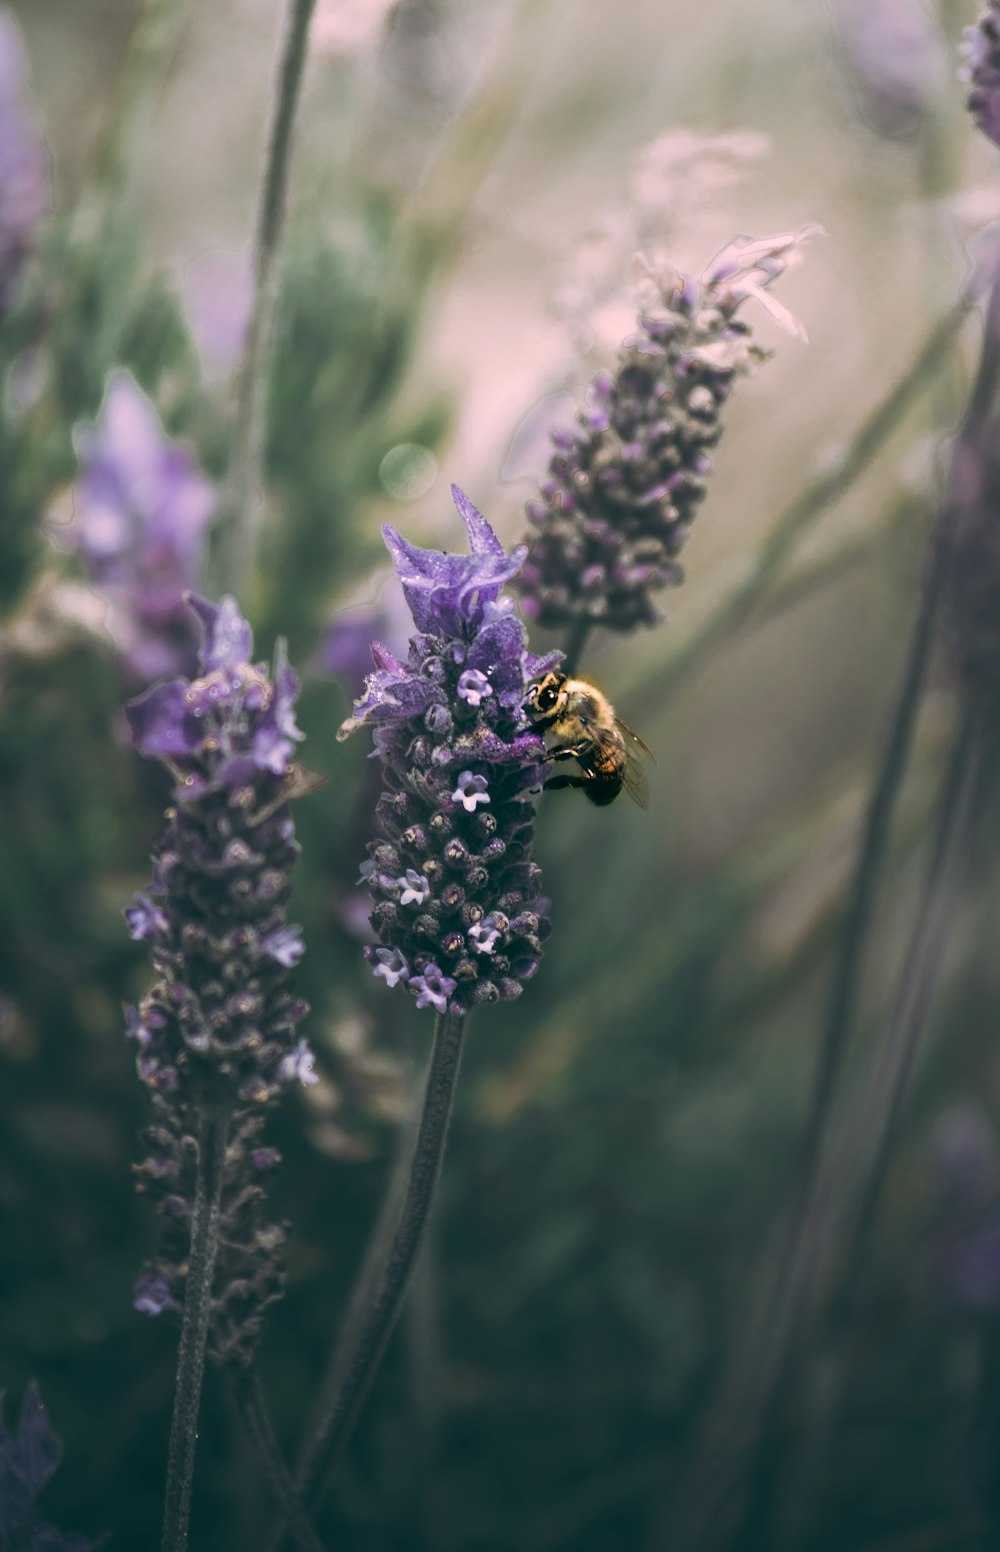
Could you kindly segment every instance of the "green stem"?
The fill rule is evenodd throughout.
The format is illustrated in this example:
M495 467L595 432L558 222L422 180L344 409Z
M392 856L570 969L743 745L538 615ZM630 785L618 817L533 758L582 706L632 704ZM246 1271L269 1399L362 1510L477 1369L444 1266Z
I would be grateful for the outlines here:
M284 226L295 125L308 46L308 30L316 0L290 0L270 129L257 218L254 289L247 343L239 374L237 414L230 478L228 531L225 535L221 577L226 590L239 594L254 555L260 506L265 425L266 373L272 336L277 286L276 262Z
M561 671L572 678L578 671L580 659L592 628L591 623L587 618L576 619L569 629L564 650L564 659L561 665Z
M967 821L975 817L970 804L980 763L981 731L977 715L969 713L961 730L951 759L939 808L934 842L920 906L899 980L893 1012L870 1090L855 1129L869 1151L873 1137L876 1143L874 1158L860 1192L861 1198L842 1282L844 1293L849 1295L865 1257L877 1217L882 1190L896 1140L903 1103L923 1037L931 999L955 917L955 901L943 886L949 862L954 852L960 869L967 844ZM850 1144L847 1151L857 1157L861 1156Z
M251 1369L229 1377L234 1398L253 1448L266 1477L275 1503L288 1526L290 1534L303 1552L324 1552L323 1545L300 1501L274 1431L256 1372Z
M331 1371L335 1378L323 1415L303 1454L295 1485L302 1500L314 1510L351 1435L407 1295L426 1231L443 1158L465 1032L465 1016L447 1013L438 1015L418 1126L412 1148L403 1158L384 1201L336 1350Z
M169 1453L161 1552L186 1552L200 1399L211 1307L212 1284L218 1248L228 1115L223 1112L202 1115L199 1125L197 1168L191 1223L191 1237Z

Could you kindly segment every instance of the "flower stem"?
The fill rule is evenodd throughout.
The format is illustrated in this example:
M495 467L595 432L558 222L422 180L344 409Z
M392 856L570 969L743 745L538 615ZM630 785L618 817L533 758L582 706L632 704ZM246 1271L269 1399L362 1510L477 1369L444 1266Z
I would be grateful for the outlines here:
M323 1545L301 1503L276 1437L255 1369L250 1369L229 1376L234 1398L253 1448L266 1477L273 1496L292 1537L303 1552L323 1552Z
M438 1014L414 1145L403 1156L387 1192L349 1307L347 1318L329 1370L333 1379L324 1413L304 1450L296 1484L299 1495L311 1510L315 1508L353 1430L407 1294L425 1236L443 1157L465 1032L465 1015Z
M580 659L591 631L591 622L585 618L579 618L572 624L568 631L564 651L564 659L560 670L572 678L578 671Z
M185 1552L187 1541L200 1398L210 1314L213 1277L218 1247L228 1116L227 1112L203 1113L199 1126L196 1180L191 1222L191 1237L169 1453L161 1552Z
M955 917L955 902L945 884L948 865L954 854L959 870L969 857L969 825L977 818L972 802L980 766L983 731L977 714L969 712L957 738L945 782L930 861L915 925L899 980L893 1012L869 1093L855 1127L870 1154L872 1138L877 1143L870 1169L860 1188L860 1202L842 1281L842 1296L849 1295L865 1257L877 1217L882 1189L896 1139L901 1110L926 1026L928 1010ZM863 1156L852 1146L847 1150L855 1157Z
M239 373L237 415L230 475L229 524L223 541L222 582L224 588L238 596L254 554L261 494L267 366L272 334L277 285L276 260L284 227L294 131L308 44L308 30L316 0L290 0L260 195L256 228L254 291L246 346Z
M861 426L836 461L806 487L785 510L763 540L748 572L728 591L719 604L666 662L643 671L630 691L633 695L640 692L658 704L706 664L711 654L744 626L759 602L799 544L823 513L850 488L938 369L957 332L975 304L981 288L974 282L930 333L911 364Z

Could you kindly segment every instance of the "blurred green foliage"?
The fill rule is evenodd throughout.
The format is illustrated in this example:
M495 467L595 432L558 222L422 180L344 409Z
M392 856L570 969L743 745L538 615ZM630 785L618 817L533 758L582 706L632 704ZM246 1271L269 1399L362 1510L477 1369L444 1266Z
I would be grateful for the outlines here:
M304 760L330 783L295 810L302 850L292 911L309 945L299 975L325 1084L274 1114L276 1210L294 1225L288 1293L265 1340L261 1366L280 1438L292 1455L386 1179L404 1095L426 1050L426 1022L369 977L352 923L356 869L373 826L373 769L360 745L335 743L348 694L310 668L330 611L381 560L380 518L447 544L445 486L458 478L515 538L523 492L496 484L504 444L531 397L574 371L541 306L572 243L621 182L628 153L676 110L677 122L767 123L792 191L723 192L696 235L699 252L733 229L825 220L831 252L794 302L814 329L808 360L783 352L734 406L717 477L687 558L691 582L663 633L593 649L594 673L649 707L640 731L658 751L653 813L544 800L539 845L556 928L543 968L516 1008L488 1010L473 1028L433 1241L414 1298L320 1523L328 1542L370 1552L589 1552L670 1544L671 1505L703 1446L703 1422L755 1299L795 1183L809 1071L857 827L914 606L935 490L921 446L954 424L967 371L960 349L867 465L801 564L811 580L772 618L764 607L665 695L659 675L712 611L770 522L895 381L962 280L911 148L870 141L837 95L821 22L773 0L748 44L744 9L670 19L691 37L667 49L662 7L539 6L521 59L515 15L504 69L455 87L437 118L405 117L383 53L327 65L375 146L336 190L338 210L297 210L284 257L269 389L265 521L248 607L262 656L282 633L303 673ZM149 976L119 914L146 872L167 789L126 747L120 711L126 689L110 642L59 594L75 563L51 550L41 524L74 473L72 427L96 415L108 371L124 365L221 483L230 451L231 393L204 378L177 287L170 223L203 186L165 133L152 160L167 214L152 220L145 180L118 192L96 228L79 221L71 176L84 182L55 54L80 46L87 80L121 47L127 6L53 3L22 11L53 144L71 170L0 340L0 1162L0 1380L15 1397L36 1377L67 1457L46 1499L50 1517L140 1548L156 1542L177 1335L131 1310L130 1285L156 1230L129 1179L145 1109L119 1011ZM771 1544L814 1551L993 1544L1000 1372L995 1305L969 1308L946 1296L944 1233L931 1139L948 1107L1000 1111L993 1037L999 1003L988 875L965 911L869 1260L844 1316L823 1323L802 1363L786 1434L771 1441L782 1484ZM851 1108L893 986L956 706L943 658L929 695L901 810L841 1106ZM191 1544L253 1549L270 1510L222 1385L208 1379ZM442 476L409 511L379 479L385 453L404 442L436 454ZM490 38L499 6L425 8L446 55L481 23ZM219 68L209 18L177 59L168 125L183 118L185 72ZM959 93L933 126L967 183ZM251 27L253 80L271 41ZM248 208L255 169L233 156ZM219 80L234 125L247 110Z

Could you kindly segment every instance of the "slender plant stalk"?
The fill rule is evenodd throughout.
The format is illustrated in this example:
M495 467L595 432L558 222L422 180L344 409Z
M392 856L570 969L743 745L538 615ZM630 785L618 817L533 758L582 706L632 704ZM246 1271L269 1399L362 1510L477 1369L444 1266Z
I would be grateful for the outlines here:
M251 1443L266 1477L275 1503L288 1527L289 1533L302 1552L324 1552L323 1545L302 1506L273 1428L256 1372L249 1369L229 1376L234 1399Z
M284 227L295 126L308 45L308 31L316 0L290 0L281 55L258 210L255 246L254 291L245 353L239 370L237 416L230 476L229 519L222 560L222 586L238 596L254 555L261 495L267 368L272 336L277 286L276 262Z
M904 1100L923 1039L932 1000L955 916L954 888L949 887L948 873L956 854L959 865L968 853L968 824L978 768L981 739L979 718L968 714L954 743L937 812L935 830L920 902L897 986L892 1012L875 1059L872 1080L804 1208L808 1226L799 1241L808 1252L797 1262L802 1283L791 1306L792 1317L812 1300L818 1280L828 1268L840 1240L848 1241L837 1297L827 1317L830 1324L845 1320L876 1221L881 1194L897 1137ZM790 1392L796 1354L794 1330L784 1349L757 1446L750 1503L738 1547L749 1549L771 1544L774 1511L780 1486L782 1459L775 1442L786 1434L781 1423Z
M710 1502L698 1477L688 1507L688 1521L676 1543L679 1548L714 1546L734 1531L734 1519L743 1526L739 1547L748 1551L768 1498L761 1443L779 1432L779 1419L820 1267L828 1254L831 1234L843 1232L847 1174L856 1181L856 1165L837 1149L832 1168L823 1168L824 1149L859 986L865 949L892 818L903 777L932 646L937 615L949 579L953 537L963 493L957 485L946 492L935 529L921 604L902 675L893 721L873 789L863 840L853 878L844 940L834 975L805 1135L803 1166L786 1233L776 1246L776 1273L749 1340L745 1337L708 1420L706 1440L717 1490ZM979 368L957 441L973 449L984 428L1000 377L1000 277L994 278L988 302ZM899 391L909 381L908 399L945 340L975 296L972 287L919 353L913 368L868 421L832 479L854 466L860 444L872 452L885 433L888 410L898 415ZM811 510L808 491L778 526ZM756 1487L749 1517L741 1511L748 1479Z
M92 175L71 216L74 241L92 240L116 218L121 194L152 104L168 67L184 23L190 0L144 0L131 32L115 87L111 95L111 110L100 137Z
M200 1399L211 1305L212 1285L218 1248L228 1115L223 1112L202 1115L199 1126L197 1169L191 1224L191 1242L182 1322L169 1453L161 1552L186 1552Z
M864 1186L841 1285L849 1293L864 1262L876 1222L881 1195L897 1137L903 1103L923 1039L930 1003L955 919L955 903L946 885L946 873L953 856L959 871L968 854L969 824L976 816L970 809L980 763L982 732L977 715L969 713L956 741L939 807L936 831L921 903L898 985L895 1003L880 1062L866 1104L859 1117L857 1130L876 1140L876 1150Z
M576 620L569 629L564 650L564 659L561 667L563 672L570 676L578 672L580 660L591 631L591 622L585 618Z
M742 629L796 548L826 510L843 495L864 472L875 453L897 426L927 383L932 381L956 335L981 293L979 282L970 284L957 303L932 330L909 367L862 424L836 461L813 480L785 510L762 542L750 568L678 650L663 663L642 671L628 689L633 696L642 694L658 705L709 662L711 654Z
M303 1451L295 1486L302 1501L314 1510L351 1435L403 1305L424 1239L444 1153L465 1032L465 1016L438 1014L414 1145L394 1174L358 1280L332 1366L337 1383L315 1433Z

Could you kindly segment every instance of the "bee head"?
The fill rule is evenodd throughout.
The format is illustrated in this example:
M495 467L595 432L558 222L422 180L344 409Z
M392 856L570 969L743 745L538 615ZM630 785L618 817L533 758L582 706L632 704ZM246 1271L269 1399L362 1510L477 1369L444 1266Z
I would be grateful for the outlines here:
M524 703L524 708L528 713L543 716L549 714L556 708L565 680L564 675L551 671L531 687Z

